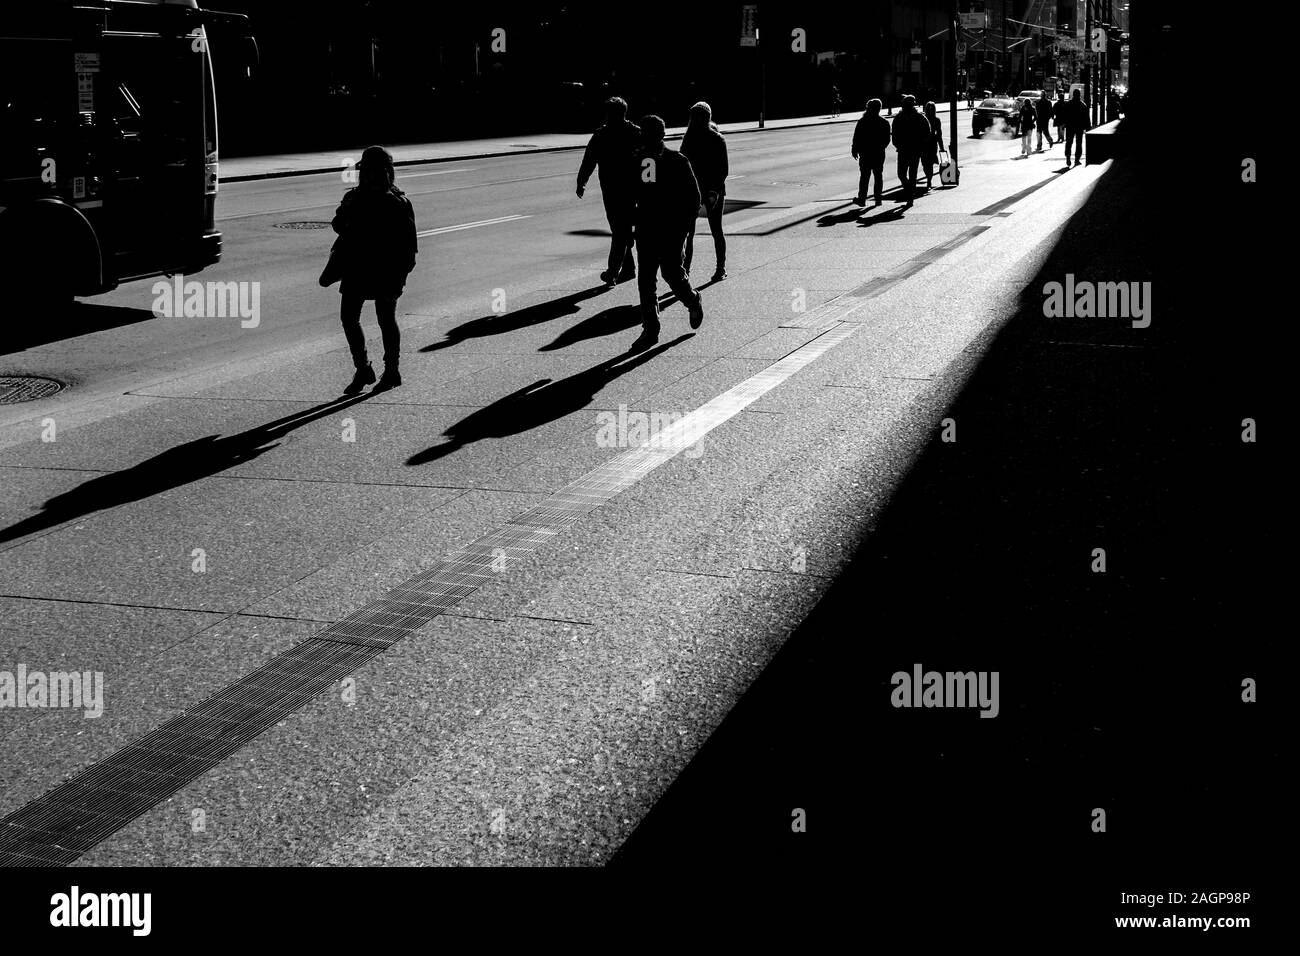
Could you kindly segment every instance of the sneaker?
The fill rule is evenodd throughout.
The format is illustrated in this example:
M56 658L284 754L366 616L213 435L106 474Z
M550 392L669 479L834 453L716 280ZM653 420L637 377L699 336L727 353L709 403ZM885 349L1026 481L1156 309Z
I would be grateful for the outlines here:
M375 387L375 391L385 390L398 387L402 385L402 380L399 372L396 368L386 367L384 371Z
M376 382L376 377L373 368L369 363L365 367L357 369L351 382L343 391L343 395L357 395L366 385Z
M852 204L860 206L865 206L865 201L861 196L856 196L851 200Z
M692 329L697 329L701 326L704 316L701 297L697 293L694 302L689 308L689 324Z
M719 267L712 276L711 281L714 282L719 282L727 278L728 274L725 268Z
M602 272L599 277L607 286L612 286L616 284L616 280L613 273L607 270Z

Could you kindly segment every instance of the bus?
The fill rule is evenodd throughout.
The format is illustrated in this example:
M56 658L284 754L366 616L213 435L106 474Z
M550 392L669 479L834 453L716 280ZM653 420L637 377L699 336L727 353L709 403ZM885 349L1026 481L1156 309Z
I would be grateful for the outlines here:
M122 282L156 276L195 273L220 260L222 237L215 222L218 169L217 115L208 28L217 25L253 47L244 16L200 10L195 0L14 0L0 21L0 274L9 301L44 309L112 290Z

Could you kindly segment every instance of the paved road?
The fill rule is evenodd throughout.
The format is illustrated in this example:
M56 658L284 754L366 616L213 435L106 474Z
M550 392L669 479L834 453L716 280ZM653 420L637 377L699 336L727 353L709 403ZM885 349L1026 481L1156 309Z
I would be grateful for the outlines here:
M41 331L54 341L0 358L8 370L37 372L77 383L77 393L63 396L63 412L71 399L92 403L179 374L207 370L230 374L276 350L326 345L338 337L336 289L322 290L315 283L332 239L332 231L279 229L286 222L328 222L346 185L338 173L224 184L218 210L226 246L222 262L201 274L203 280L260 282L262 325L252 331L233 321L155 318L151 313L153 279L134 282L75 307L65 330L106 327L103 331L63 338L58 327ZM400 307L419 316L448 316L488 310L493 289L504 288L511 299L573 276L599 273L607 243L599 190L594 182L581 202L572 193L579 153L561 152L401 168L398 182L413 200L419 231L455 230L422 236L420 260ZM856 189L856 165L848 154L849 124L728 136L731 165L729 230L739 231L756 218L773 222L773 212L849 198ZM1002 161L1018 155L1018 141L966 138L960 144L963 165ZM12 422L42 410L29 406L0 410L0 423ZM886 163L886 178L894 183L892 148ZM705 227L702 262L711 254ZM732 271L746 268L738 255Z
M1098 168L1062 172L1060 150L1017 161L1017 142L967 142L962 186L864 212L848 205L857 174L834 127L732 139L733 200L757 203L729 217L731 279L705 289L706 324L691 335L679 304L666 311L661 345L635 357L624 352L638 332L635 289L595 286L604 244L599 196L572 197L573 154L405 170L422 231L518 215L530 217L428 236L402 311L407 333L403 388L340 404L348 371L332 294L313 285L330 235L273 228L276 222L326 220L343 185L327 176L241 184L223 197L229 257L206 278L263 282L261 327L243 330L235 320L145 319L8 355L9 366L77 379L61 397L9 411L0 462L8 491L0 518L0 658L45 671L85 668L106 674L104 716L90 721L69 710L5 710L0 718L0 814L13 812L260 667L284 668L283 653L437 568L448 554L495 560L500 541L532 541L431 621L289 712L209 769L192 756L170 795L81 856L85 863L597 862L609 859L841 569L937 421L954 386L1099 176ZM642 453L636 415L704 436L690 451ZM141 308L150 300L146 282L107 296L110 308ZM696 245L702 273L713 271L708 239ZM507 313L490 311L495 288L506 289ZM40 441L43 419L56 421L57 441Z

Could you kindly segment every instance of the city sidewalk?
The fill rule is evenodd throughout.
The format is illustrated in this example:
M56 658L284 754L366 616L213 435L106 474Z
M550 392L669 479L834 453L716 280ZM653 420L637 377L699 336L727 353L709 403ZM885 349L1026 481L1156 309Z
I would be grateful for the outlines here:
M548 134L391 146L390 150L398 165L444 162L586 148L591 133L575 134ZM368 144L363 143L350 150L342 150L222 159L219 178L223 183L337 171L357 159ZM769 120L763 130L771 130L854 122L863 114L860 110L843 112L838 118L827 115ZM722 133L760 132L757 122L719 124ZM668 130L668 140L681 139L686 127L675 127ZM938 106L941 112L947 111L947 104ZM966 106L959 106L959 112L967 111Z
M966 367L928 395L955 431L933 430L901 485L827 593L615 858L629 867L687 868L715 863L782 871L839 859L889 861L891 881L876 902L901 922L940 899L947 920L996 917L1000 933L1042 924L1084 933L1101 929L1115 901L1110 888L1178 878L1191 885L1239 872L1242 849L1270 846L1283 792L1278 737L1267 730L1281 715L1241 704L1241 677L1271 670L1275 624L1248 594L1285 593L1271 555L1250 546L1277 517L1264 511L1271 474L1240 432L1247 410L1274 407L1256 370L1266 331L1238 327L1232 339L1214 327L1231 315L1254 314L1230 285L1188 283L1205 230L1189 226L1181 179L1153 156L1116 160L1022 288L1011 318L962 359ZM890 675L914 668L999 671L1002 697L996 719L892 707ZM1151 325L1140 329L1126 318L1051 318L1044 313L1046 285L1072 280L1150 282ZM1207 764L1207 754L1229 755L1233 766L1251 767L1251 787ZM1253 252L1245 246L1216 267L1225 275L1248 271ZM1089 827L1093 807L1105 808L1112 833L1100 837ZM1244 234L1261 210L1227 213ZM806 833L791 831L792 807L806 810ZM1204 520L1223 506L1232 520ZM1109 565L1098 574L1099 546Z
M325 690L81 857L84 864L585 863L607 861L848 562L855 543L932 429L951 370L1001 317L1033 251L1060 228L1098 174L1086 168L1059 175L1060 154L970 167L960 187L863 211L833 197L729 240L732 278L705 289L706 325L692 336L680 304L666 309L660 346L629 357L639 320L634 287L592 288L591 269L574 270L513 298L505 316L478 307L444 316L437 302L404 302L405 384L400 390L340 401L347 365L345 346L215 385L178 378L136 394L132 410L0 451L8 489L0 564L0 652L32 670L90 669L106 674L105 714L94 721L66 711L6 710L0 729L0 814L17 810L55 786L400 586L646 440L645 420L690 416L818 341L844 340L711 431L699 448L673 457L400 643ZM712 246L701 236L699 271L710 273ZM195 809L211 821L201 833L190 826Z

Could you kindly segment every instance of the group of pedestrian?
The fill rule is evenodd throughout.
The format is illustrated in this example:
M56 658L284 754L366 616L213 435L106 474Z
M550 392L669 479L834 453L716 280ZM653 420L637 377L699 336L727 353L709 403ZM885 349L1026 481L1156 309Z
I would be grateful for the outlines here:
M588 143L578 172L576 194L581 199L592 173L597 172L612 239L606 268L601 277L608 287L637 277L644 340L658 340L660 311L656 284L660 273L675 296L688 308L690 327L699 328L703 320L702 300L689 281L696 218L702 214L709 224L717 255L713 282L726 278L726 244L722 226L728 165L727 146L705 101L694 104L679 152L665 147L665 122L655 114L644 117L639 125L628 121L626 101L612 96L605 104L605 121ZM358 164L359 184L344 195L331 224L338 236L320 284L340 283L342 324L355 369L345 394L354 396L371 383L379 390L400 386L400 337L395 307L417 258L417 243L413 206L396 183L394 158L383 146L366 148ZM892 123L881 115L882 100L870 99L854 130L851 152L860 165L860 180L854 203L863 206L873 177L875 205L882 204L884 156L892 141L898 155L898 175L907 207L914 203L919 168L924 170L927 192L945 149L941 124L932 101L917 112L915 96L906 95ZM1048 124L1054 122L1064 137L1067 168L1073 146L1075 166L1081 163L1082 143L1088 124L1088 105L1076 88L1068 101L1060 94L1054 105L1045 92L1038 101L1022 100L1020 115L1022 156L1028 156L1035 129L1040 153L1043 139L1055 146ZM373 299L383 342L384 372L377 377L369 360L360 320L363 303Z
M1059 91L1055 103L1045 90L1036 102L1026 98L1020 102L1019 129L1021 140L1021 159L1043 150L1043 139L1047 140L1049 151L1059 140L1064 140L1067 169L1071 164L1070 154L1072 147L1074 152L1074 165L1081 165L1083 136L1088 127L1088 104L1082 99L1081 91L1075 89L1068 100ZM1051 133L1051 126L1057 127L1058 135L1054 139ZM1037 135L1036 149L1030 147L1036 131Z
M716 251L716 267L711 282L726 279L726 244L721 221L725 210L725 184L729 171L726 141L712 120L711 105L702 101L691 107L688 126L679 151L665 147L665 122L655 114L644 117L638 125L626 120L627 104L620 96L607 99L605 122L591 137L579 169L576 193L580 199L593 172L597 171L612 237L607 269L600 277L608 286L637 277L644 340L657 339L659 328L658 275L662 275L674 295L688 308L691 328L698 328L703 320L702 298L690 283L689 274L693 259L695 222L701 211L709 224Z
M852 202L865 206L869 184L874 176L874 201L877 206L882 203L884 162L886 150L892 141L898 156L898 177L902 186L905 205L911 207L915 198L919 168L924 170L927 191L931 190L933 176L940 162L940 154L945 152L942 125L933 102L926 102L921 113L916 111L916 96L906 95L892 124L880 115L882 100L872 98L866 105L866 110L856 125L850 153L859 164L860 174L858 191Z

